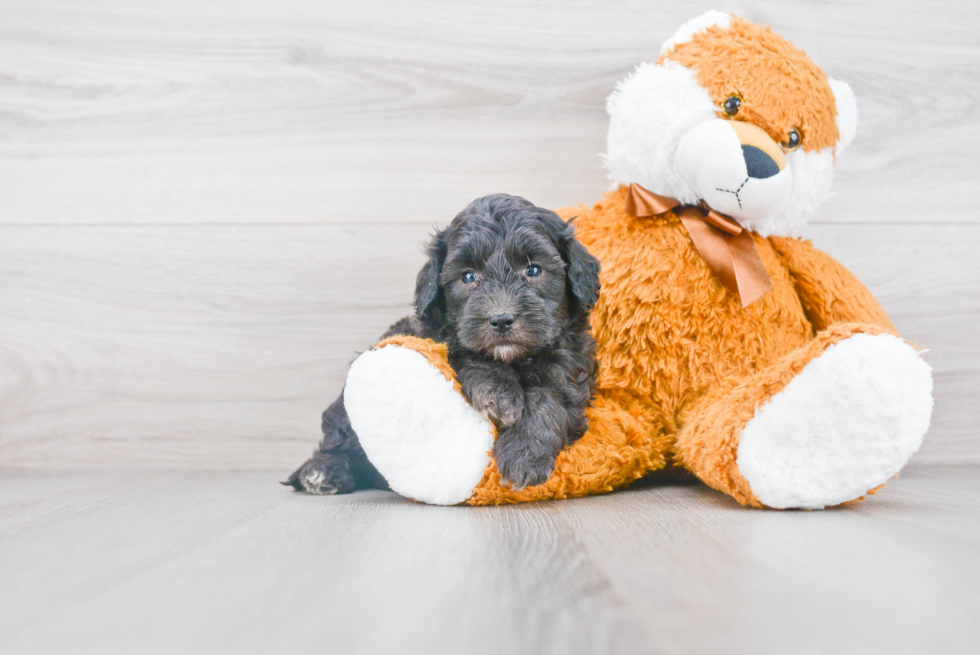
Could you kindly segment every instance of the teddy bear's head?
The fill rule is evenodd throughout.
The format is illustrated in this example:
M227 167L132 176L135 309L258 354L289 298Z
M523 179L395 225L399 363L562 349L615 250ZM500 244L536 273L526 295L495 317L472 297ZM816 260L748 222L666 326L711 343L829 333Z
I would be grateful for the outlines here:
M737 219L744 226L764 236L793 234L829 195L835 158L851 143L857 127L857 105L849 85L828 77L801 51L769 29L714 10L686 23L663 45L658 62L641 64L631 75L619 83L607 102L610 123L605 164L615 184L636 184L689 205L703 201L717 211Z

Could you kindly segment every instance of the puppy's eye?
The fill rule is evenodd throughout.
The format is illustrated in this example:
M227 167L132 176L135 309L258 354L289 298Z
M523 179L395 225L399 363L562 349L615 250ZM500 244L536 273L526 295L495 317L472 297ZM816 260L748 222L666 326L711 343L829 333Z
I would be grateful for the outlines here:
M544 270L540 266L532 264L527 267L526 271L526 275L532 278L540 276Z
M742 101L737 95L732 95L726 99L723 105L725 113L729 116L734 116L738 114Z
M793 150L800 146L803 138L797 129L791 129L788 134L786 141L779 143L785 150Z
M461 281L465 284L473 284L476 280L476 274L471 271L465 271L461 277Z

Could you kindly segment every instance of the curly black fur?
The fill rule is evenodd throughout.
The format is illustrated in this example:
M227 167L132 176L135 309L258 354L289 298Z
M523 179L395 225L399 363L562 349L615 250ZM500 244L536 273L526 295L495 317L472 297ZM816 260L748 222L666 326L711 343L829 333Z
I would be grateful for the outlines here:
M514 196L498 194L477 199L461 212L446 229L437 231L427 249L429 259L418 275L415 296L415 315L393 324L382 338L405 333L448 343L450 363L458 375L465 396L475 408L486 413L499 429L494 454L500 471L516 489L541 483L551 475L558 452L582 436L588 427L584 412L593 394L596 374L595 343L589 332L589 313L599 294L599 264L574 237L574 229L555 214ZM346 493L359 488L386 488L385 480L368 461L351 426L340 397L323 414L323 438L316 454L283 483L313 493Z

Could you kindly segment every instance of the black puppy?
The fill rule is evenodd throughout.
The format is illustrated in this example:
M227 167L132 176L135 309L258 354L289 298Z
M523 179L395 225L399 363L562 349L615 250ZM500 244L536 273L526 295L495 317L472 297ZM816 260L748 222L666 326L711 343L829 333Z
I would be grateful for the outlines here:
M555 214L518 197L498 194L477 199L455 217L449 227L436 233L428 248L429 260L418 275L415 296L415 315L396 322L382 338L398 334L408 334L448 343L451 364L471 405L484 413L499 427L494 453L499 471L516 488L540 484L550 476L558 453L583 435L588 425L584 413L594 391L596 369L595 344L589 332L588 316L599 295L599 264L574 237L574 229ZM350 424L341 396L322 415L323 438L316 454L283 483L313 493L346 493L362 488L387 488L385 480L367 459Z

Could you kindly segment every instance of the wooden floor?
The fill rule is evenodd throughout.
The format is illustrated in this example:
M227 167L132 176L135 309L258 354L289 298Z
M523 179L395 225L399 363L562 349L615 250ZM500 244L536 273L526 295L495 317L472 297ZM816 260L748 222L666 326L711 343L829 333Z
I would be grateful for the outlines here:
M446 508L420 505L380 490L333 498L297 494L275 484L277 472L5 471L0 473L0 646L2 653L64 652L69 653L590 653L975 653L980 637L980 467L913 467L876 497L849 507L821 512L750 511L701 486L646 486L602 497L501 508Z

